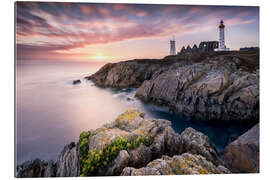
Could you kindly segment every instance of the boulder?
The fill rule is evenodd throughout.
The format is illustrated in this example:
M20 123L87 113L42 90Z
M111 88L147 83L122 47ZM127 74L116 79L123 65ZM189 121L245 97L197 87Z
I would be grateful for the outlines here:
M137 169L132 167L127 167L122 171L121 175L124 176L145 175L171 175L192 174L223 174L230 173L230 171L226 168L220 165L221 166L216 166L212 163L206 160L207 159L200 155L195 155L187 153L185 153L181 155L176 155L172 157L166 156L162 156L162 158L154 160L147 164L147 166L142 168Z
M239 137L234 141L227 146L226 146L222 156L228 167L232 172L249 173L259 173L259 123L252 128L248 131Z
M181 133L180 138L180 147L181 153L185 153L187 152L193 154L197 154L201 155L207 159L209 161L216 165L222 164L223 165L224 163L218 155L218 152L217 152L215 147L210 141L209 137L200 132L197 131L190 127L188 128L187 128Z
M139 144L141 145L133 150L129 151L130 156L130 160L128 165L132 167L142 167L146 165L146 164L152 160L152 153L151 148L146 146L142 144Z

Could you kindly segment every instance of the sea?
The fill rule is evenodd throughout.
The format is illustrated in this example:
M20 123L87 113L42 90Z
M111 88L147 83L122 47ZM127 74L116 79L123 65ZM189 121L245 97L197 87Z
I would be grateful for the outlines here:
M146 112L146 118L159 118L171 121L173 129L180 134L186 127L191 127L207 135L220 153L228 143L230 138L239 136L251 128L253 124L213 122L188 118L178 114L171 113L166 107L162 107L151 104L145 104L135 97L136 88L118 90L110 88L100 88L94 85L94 83L83 78L92 74L104 65L104 63L84 62L51 61L29 60L18 60L16 63L16 88L15 92L16 98L16 104L15 108L16 112L15 121L16 141L16 163L20 164L25 161L37 158L48 161L51 160L55 161L58 155L66 144L77 141L79 136L80 132L98 128L107 123L111 122L116 119L118 115L129 109L136 109ZM81 80L81 84L73 85L72 81L79 79Z

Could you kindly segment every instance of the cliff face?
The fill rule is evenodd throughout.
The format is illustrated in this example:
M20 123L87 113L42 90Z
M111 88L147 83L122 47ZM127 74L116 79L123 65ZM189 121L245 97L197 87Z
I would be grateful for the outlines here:
M227 52L223 54L213 52L207 55L203 54L199 55L194 55L177 59L177 57L168 57L163 60L136 60L123 62L112 64L108 64L103 67L96 73L86 78L92 80L97 86L122 88L131 87L139 87L135 96L146 102L154 103L169 107L173 111L187 116L206 120L245 121L247 120L258 121L259 117L259 66L258 52Z
M155 78L144 81L137 91L136 96L146 102L153 102L168 106L174 111L191 117L208 120L223 120L227 121L232 120L237 121L258 119L259 115L259 71L257 70L251 73L237 68L240 60L236 58L230 58L218 57L218 60L211 60L186 66L179 67L162 73Z
M98 71L94 74L85 78L93 81L97 85L103 87L123 88L138 87L145 81L155 77L161 73L173 67L173 66L177 66L185 64L191 64L187 61L178 62L165 60L164 61L158 60L154 60L146 59L144 60L134 60L116 63L109 63L105 65Z

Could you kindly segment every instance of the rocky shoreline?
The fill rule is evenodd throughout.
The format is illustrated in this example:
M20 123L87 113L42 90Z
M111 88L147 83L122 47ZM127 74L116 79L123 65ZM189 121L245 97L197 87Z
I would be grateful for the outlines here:
M65 146L59 155L56 162L47 162L37 159L33 161L26 162L18 166L18 173L17 177L66 177L89 176L142 175L161 175L184 174L220 174L238 172L259 172L259 126L258 124L250 130L228 145L220 155L217 151L215 147L206 135L192 128L188 128L179 135L172 129L171 124L168 120L158 119L144 119L144 113L135 110L128 110L120 115L111 123L105 125L95 130L81 133L78 143L73 142Z
M173 112L193 118L204 120L246 123L251 122L256 125L248 131L227 145L223 151L219 153L206 135L190 127L185 129L180 135L172 129L170 121L161 119L145 119L145 113L134 110L128 110L116 118L112 123L106 124L100 128L86 132L81 133L78 142L73 142L65 146L58 156L57 162L47 162L37 159L23 163L17 167L17 177L70 177L85 176L146 175L203 174L248 173L259 173L259 51L231 51L229 52L217 52L193 54L178 56L168 56L161 60L156 59L136 60L107 64L94 74L85 78L93 82L100 87L110 87L119 89L126 88L137 88L136 97L145 102L166 106ZM80 83L75 80L73 84Z
M133 60L116 63L110 63L105 65L98 72L85 78L92 81L99 87L125 88L137 87L136 97L147 103L152 103L169 107L171 111L179 114L198 119L220 121L249 121L258 122L259 118L259 53L256 51L249 51L245 52L237 51L229 52L216 52L197 54L192 54L188 56L170 56L160 60Z

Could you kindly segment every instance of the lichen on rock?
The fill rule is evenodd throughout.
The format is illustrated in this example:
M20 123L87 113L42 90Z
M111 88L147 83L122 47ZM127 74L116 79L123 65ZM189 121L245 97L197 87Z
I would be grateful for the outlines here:
M126 167L121 174L122 176L143 175L171 175L192 174L221 174L230 173L230 171L226 168L222 166L216 166L212 163L206 160L207 159L200 155L194 155L187 153L185 153L180 155L176 155L172 157L166 156L162 156L162 158L158 159L155 160L151 162L145 167L137 169L135 168L130 167Z

